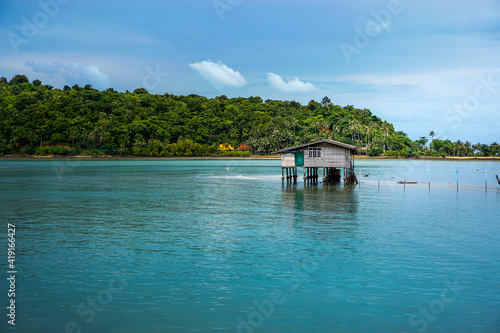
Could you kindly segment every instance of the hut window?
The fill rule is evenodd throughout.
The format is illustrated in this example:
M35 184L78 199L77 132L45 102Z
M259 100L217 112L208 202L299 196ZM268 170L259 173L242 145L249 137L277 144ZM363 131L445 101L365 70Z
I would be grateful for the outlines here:
M309 154L309 158L313 158L316 157L321 158L321 148L309 148L308 150Z

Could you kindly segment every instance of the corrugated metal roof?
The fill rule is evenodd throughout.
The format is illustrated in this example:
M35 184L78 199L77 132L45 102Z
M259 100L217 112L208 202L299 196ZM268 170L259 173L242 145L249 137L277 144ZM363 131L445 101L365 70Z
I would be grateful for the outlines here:
M321 143L326 143L332 145L341 147L349 149L353 151L358 151L359 147L354 146L336 141L332 140L324 139L321 140L296 146L286 148L270 153L273 154L283 153L295 151L304 148Z

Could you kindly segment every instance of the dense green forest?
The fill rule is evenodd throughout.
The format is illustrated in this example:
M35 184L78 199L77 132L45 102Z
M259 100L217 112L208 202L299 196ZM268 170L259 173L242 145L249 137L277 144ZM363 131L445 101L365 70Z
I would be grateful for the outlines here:
M16 75L10 81L0 77L0 155L13 154L40 155L118 155L153 156L187 156L267 154L281 148L327 138L362 147L361 154L401 156L419 156L423 155L446 156L494 155L500 153L499 144L484 145L465 142L434 139L434 132L429 134L433 139L429 145L426 136L412 142L403 131L395 131L393 125L372 114L369 109L358 109L350 105L343 107L333 104L327 96L320 102L311 100L306 106L294 101L263 100L259 97L239 98L228 98L224 95L211 99L199 95L178 96L166 93L162 95L150 94L143 87L130 92L118 92L111 88L101 92L88 85L81 87L77 85L56 89L37 80L30 82L25 75ZM219 149L220 145L236 147L234 151Z

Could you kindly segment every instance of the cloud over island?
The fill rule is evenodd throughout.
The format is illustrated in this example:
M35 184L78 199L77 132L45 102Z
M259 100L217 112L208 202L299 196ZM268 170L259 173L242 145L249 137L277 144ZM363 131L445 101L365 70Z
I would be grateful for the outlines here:
M241 87L246 85L246 81L243 75L229 67L220 61L216 63L209 61L202 61L189 64L189 67L195 70L206 80L217 88L228 87Z
M308 93L313 91L317 89L312 83L308 82L300 81L297 77L287 82L279 75L272 73L268 73L268 81L271 86L283 92L288 93Z
M59 76L63 78L67 84L73 84L77 83L82 85L91 84L99 89L105 89L111 86L110 78L108 74L100 70L98 66L90 64L83 65L73 62L69 64L65 64L61 62L55 62L49 63L28 61L24 64L31 68L34 72L46 74L49 77Z

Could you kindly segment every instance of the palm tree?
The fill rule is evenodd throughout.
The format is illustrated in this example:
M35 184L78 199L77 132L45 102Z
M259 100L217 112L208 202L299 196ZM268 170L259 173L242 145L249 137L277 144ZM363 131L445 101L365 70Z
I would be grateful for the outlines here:
M97 133L99 141L101 145L106 141L107 137L107 133L103 128L99 128L98 132Z
M434 131L431 131L429 134L429 136L431 136L433 142L434 135L435 136L436 135ZM431 143L432 145L432 141Z
M122 144L118 150L119 155L123 155L126 151L126 149Z
M465 144L464 142L466 152L465 155L468 156L472 156L473 154L472 146L470 142L469 141L465 141Z
M79 134L78 133L75 129L73 129L70 131L70 135L72 139L72 148L74 148L74 141L75 137Z
M34 133L30 130L29 130L27 135L30 143L30 147L32 143L32 139L34 138Z
M339 125L336 124L332 126L332 135L334 140L336 140L337 133L338 134L339 134L341 129Z
M312 124L311 124L315 131L315 134L317 134L317 131L320 126L320 123L317 121L313 121Z
M16 153L16 148L20 147L19 146L19 139L20 139L18 135L16 133L13 138L11 140L11 146L13 147L14 153L15 155Z
M290 122L290 126L293 127L294 131L294 137L296 134L296 128L299 123L299 122L296 118L292 118Z
M92 146L93 144L92 149L96 148L95 147L95 143L96 133L97 132L93 131L89 133L89 139L92 140Z
M384 123L382 126L381 131L382 129L382 134L386 141L383 144L383 150L385 153L386 147L386 142L387 144L387 148L391 148L389 146L389 127L387 123Z
M353 119L348 122L348 128L351 133L351 141L354 141L354 134L357 128L357 124L356 120Z
M329 121L325 120L324 119L321 123L321 126L323 129L324 136L326 137L328 136L328 132L330 129L330 125Z
M366 134L366 155L368 155L368 151L370 135L374 128L373 124L375 123L371 122L369 124L365 126Z
M493 155L495 155L499 153L500 153L500 145L496 142L492 142L490 146L491 150Z
M291 126L291 121L287 120L284 120L283 123L287 130L289 130Z
M474 150L474 154L480 153L481 151L481 144L479 143L475 144L473 144L472 147Z

